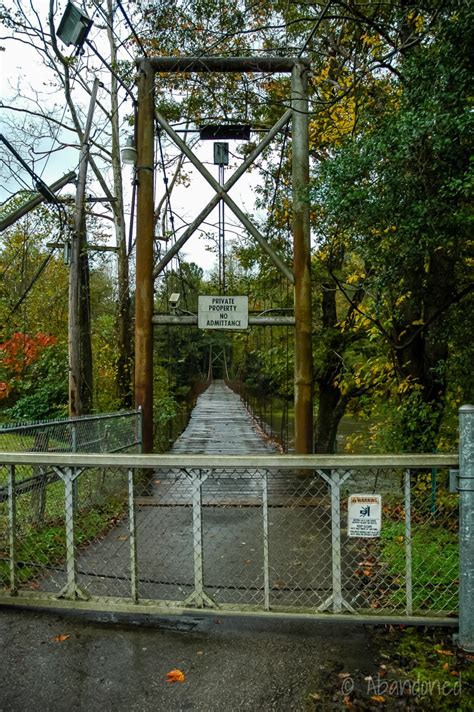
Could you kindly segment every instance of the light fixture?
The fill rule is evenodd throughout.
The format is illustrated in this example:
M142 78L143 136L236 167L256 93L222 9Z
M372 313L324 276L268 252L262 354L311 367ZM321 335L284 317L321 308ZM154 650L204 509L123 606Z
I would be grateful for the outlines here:
M93 23L85 13L79 7L69 0L67 6L57 31L57 35L64 44L68 46L72 44L78 48L82 46Z
M121 149L121 155L122 163L125 164L135 165L137 160L137 151L134 145L134 139L131 135L127 137L125 146Z

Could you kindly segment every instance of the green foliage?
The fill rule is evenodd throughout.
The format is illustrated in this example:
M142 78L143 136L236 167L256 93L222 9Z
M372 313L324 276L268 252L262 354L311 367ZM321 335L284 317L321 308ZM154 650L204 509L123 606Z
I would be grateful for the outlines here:
M385 660L389 660L396 681L400 681L402 677L415 683L412 688L418 690L413 702L420 709L424 708L434 712L466 712L474 708L474 667L470 655L464 655L453 640L453 636L445 629L427 629L391 626L387 637L382 642Z
M464 324L467 307L471 308L472 206L473 66L469 49L474 19L472 6L449 1L430 26L429 36L405 53L390 81L383 74L377 84L385 93L385 103L371 100L371 93L360 97L356 131L334 146L330 157L314 171L312 196L318 217L318 232L323 236L321 254L330 269L331 281L349 306L352 324L345 319L330 325L330 329L347 333L345 339L323 327L322 343L339 354L344 364L337 385L352 397L363 397L375 422L385 421L378 431L378 447L406 451L435 449L444 416L447 396L454 407L471 391L470 376L459 377L468 340L464 346L453 341L453 320L458 317L457 302L464 300ZM353 367L354 346L364 330L366 359L385 359L387 379L373 378L372 374ZM418 33L424 22L414 6L407 18ZM355 255L359 266L355 274L348 274L347 255ZM454 358L456 362L457 390L448 382ZM342 249L347 257L335 268L333 262ZM356 391L357 377L362 388Z

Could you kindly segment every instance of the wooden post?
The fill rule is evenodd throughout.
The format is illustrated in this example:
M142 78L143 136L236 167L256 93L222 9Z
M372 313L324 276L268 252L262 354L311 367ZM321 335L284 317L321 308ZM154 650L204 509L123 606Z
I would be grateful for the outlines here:
M311 257L308 185L309 181L309 149L307 84L306 77L307 67L303 64L295 64L292 73L292 105L293 111L292 134L293 221L295 298L295 370L294 374L295 404L295 454L312 454L313 446L313 378L312 339L311 276Z
M137 219L135 317L135 405L143 410L142 453L150 453L153 449L153 330L152 323L154 298L153 281L154 202L154 74L149 61L141 61L138 85L137 138Z

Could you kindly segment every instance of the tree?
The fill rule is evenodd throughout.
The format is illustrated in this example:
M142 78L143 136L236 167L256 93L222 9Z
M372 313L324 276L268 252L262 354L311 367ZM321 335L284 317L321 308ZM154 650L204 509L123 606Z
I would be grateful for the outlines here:
M470 240L472 173L469 152L472 133L472 61L468 49L474 17L470 8L456 2L446 3L430 27L429 36L405 54L397 69L402 81L392 82L391 99L384 108L377 103L367 104L360 113L358 135L334 152L334 157L322 167L312 195L324 209L326 227L337 225L350 236L350 248L360 256L365 269L355 286L367 295L362 305L358 304L350 290L339 280L338 285L350 305L365 317L383 340L393 365L399 391L397 408L398 448L433 450L442 419L447 386L447 365L450 354L448 323L455 305L466 298L474 288L467 269L472 247ZM421 25L423 19L412 6L406 20Z
M84 108L92 84L91 75L100 76L104 84L98 103L100 117L96 118L91 140L90 164L98 189L108 201L110 214L100 214L101 221L112 220L115 227L117 245L119 284L117 306L117 386L123 405L129 406L131 401L130 367L131 351L130 325L131 321L128 275L128 258L125 234L124 203L120 164L119 128L123 120L119 108L117 77L118 60L116 55L117 33L111 3L105 13L111 58L106 67L93 60L94 53L88 51L87 55L72 57L63 53L56 35L56 5L50 0L47 18L39 12L32 12L31 8L20 0L13 0L0 6L3 23L10 30L12 39L33 47L38 53L45 71L49 72L48 98L44 99L38 88L26 90L22 87L22 102L5 107L10 111L26 117L24 126L11 120L10 133L19 134L25 143L30 143L30 153L40 160L54 151L65 150L72 144L81 143L84 129ZM59 105L51 106L51 86L60 96ZM108 180L108 165L112 165L112 181ZM88 327L82 338L89 340ZM86 342L83 350L86 354L90 349ZM64 98L66 109L60 108ZM104 87L110 82L110 92ZM110 94L110 109L106 104ZM30 117L37 117L34 124Z

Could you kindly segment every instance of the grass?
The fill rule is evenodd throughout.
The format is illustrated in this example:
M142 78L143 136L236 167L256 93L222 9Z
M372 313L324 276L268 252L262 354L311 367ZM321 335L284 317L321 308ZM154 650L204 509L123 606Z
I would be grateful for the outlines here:
M17 545L16 550L17 572L17 582L21 585L38 578L45 569L62 565L65 558L66 544L64 513L64 485L59 481L46 487L45 492L46 501L44 513L39 526L32 523L32 497L35 493L28 493L19 496L17 502ZM105 535L120 519L127 507L127 495L122 486L122 478L116 479L109 472L109 482L104 483L102 471L89 470L80 476L78 487L78 501L81 506L77 508L74 521L76 546L85 545ZM0 505L0 585L7 587L9 583L8 518L6 501Z
M458 570L459 566L458 535L448 529L430 524L412 524L413 612L426 610L450 613L457 609ZM403 522L395 522L385 521L381 533L381 560L390 574L396 579L405 574L405 526ZM405 604L405 589L391 592L391 603L398 606Z
M384 660L388 669L387 679L389 683L393 680L411 683L405 686L414 692L414 706L407 709L428 709L434 712L442 711L469 712L474 709L474 655L466 654L457 647L451 634L444 629L407 628L390 626L377 634ZM401 688L399 684L388 684L387 690ZM387 699L386 703L396 701Z

